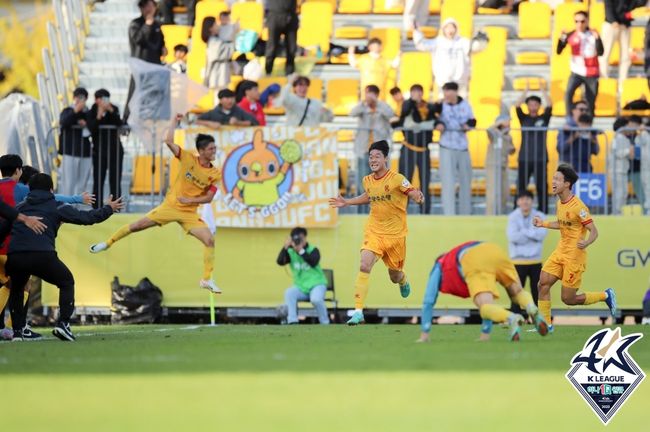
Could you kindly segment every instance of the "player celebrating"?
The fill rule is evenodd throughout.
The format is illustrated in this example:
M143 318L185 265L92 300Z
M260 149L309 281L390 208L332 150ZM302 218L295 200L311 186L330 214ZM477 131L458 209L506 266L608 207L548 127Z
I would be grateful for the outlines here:
M205 223L198 215L197 208L199 204L206 204L211 202L217 190L217 184L221 179L221 171L212 164L216 154L216 147L213 137L199 133L196 138L196 148L198 152L198 156L193 155L173 142L174 130L176 121L174 120L165 137L165 143L180 162L180 170L173 184L167 193L164 202L135 223L123 226L106 241L91 246L90 251L95 254L109 248L116 242L132 233L173 222L178 223L185 231L198 239L205 245L204 252L204 274L199 286L215 293L222 293L211 278L214 266L214 240L211 232Z
M406 236L407 232L406 213L409 198L420 204L425 200L421 191L414 188L403 175L387 169L387 160L389 153L389 144L383 139L372 144L369 149L369 166L372 173L362 179L364 193L354 198L347 199L340 196L330 199L330 206L340 208L355 205L370 204L370 213L365 229L363 244L361 248L360 268L355 285L355 311L346 324L357 325L364 321L363 309L368 290L370 272L377 260L381 258L387 267L391 281L399 285L401 296L405 299L410 293L410 285L403 270L406 253Z
M540 315L531 294L523 290L514 265L502 248L495 244L473 241L459 245L437 258L429 278L423 302L421 324L421 335L417 342L428 342L431 328L433 311L439 292L450 294L464 298L471 297L477 307L483 320L480 340L488 340L493 322L507 322L510 327L510 339L515 342L520 339L520 327L525 320L521 315L513 313L493 302L500 297L496 287L496 281L503 286L514 303L525 309L534 322L539 334L543 336L548 333L548 325Z
M558 221L548 222L536 216L533 220L533 226L560 230L560 242L543 266L538 286L539 298L538 303L540 311L546 321L551 323L551 312L550 289L558 280L562 281L561 299L567 305L590 305L601 301L606 303L613 317L616 313L616 299L614 290L610 287L603 292L586 292L582 294L576 294L581 284L582 274L586 269L587 255L586 248L598 238L598 232L587 207L581 200L572 193L571 189L578 179L578 175L570 164L560 164L552 179L552 191L558 198L556 214ZM586 231L590 233L585 241ZM550 326L551 332L554 327Z

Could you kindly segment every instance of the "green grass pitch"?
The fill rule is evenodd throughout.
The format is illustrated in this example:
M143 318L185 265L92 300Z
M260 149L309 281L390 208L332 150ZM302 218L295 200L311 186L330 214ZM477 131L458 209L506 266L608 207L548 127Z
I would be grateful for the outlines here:
M0 387L3 403L0 412L1 431L36 431L306 431L596 431L606 429L564 377L570 360L597 327L557 327L555 333L545 338L524 331L521 343L509 343L506 330L495 326L490 343L476 342L479 326L434 326L430 344L414 344L420 327L411 325L319 326L135 326L75 327L79 341L67 344L51 338L42 342L0 343ZM646 379L606 428L611 431L647 431L650 384ZM629 351L644 371L650 373L650 338L644 337ZM623 334L648 331L643 326L624 326Z

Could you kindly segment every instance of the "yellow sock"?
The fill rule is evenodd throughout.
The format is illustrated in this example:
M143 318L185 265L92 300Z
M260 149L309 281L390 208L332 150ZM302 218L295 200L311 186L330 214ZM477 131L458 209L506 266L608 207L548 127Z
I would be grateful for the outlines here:
M584 305L589 305L604 301L606 300L607 296L608 295L604 292L585 292L585 298Z
M203 279L206 280L211 279L214 268L214 259L215 251L214 247L207 247L207 245L204 249L204 270Z
M4 286L0 288L0 312L5 308L8 302L9 297L10 293L10 289L6 286Z
M23 305L24 307L27 303L29 298L29 291L24 290L24 296ZM6 327L8 328L12 328L13 330L13 325L10 313L9 316L6 322L7 323Z
M534 301L531 294L523 289L514 297L514 301L519 305L522 310L524 310L528 311L528 307L531 305L534 305Z
M488 319L498 323L504 322L509 318L510 312L501 306L496 304L485 304L480 307L480 316L484 319Z
M355 296L354 294L355 302L355 309L363 309L366 297L368 292L369 286L369 273L359 272L356 279L355 288Z
M551 321L551 301L549 300L538 300L538 307L541 314L545 321L550 325Z
M131 233L129 225L125 225L120 228L111 236L107 242L107 244L109 247L111 246L116 242L127 236Z
M405 272L402 272L403 277L402 278L398 283L400 287L404 286L408 281Z

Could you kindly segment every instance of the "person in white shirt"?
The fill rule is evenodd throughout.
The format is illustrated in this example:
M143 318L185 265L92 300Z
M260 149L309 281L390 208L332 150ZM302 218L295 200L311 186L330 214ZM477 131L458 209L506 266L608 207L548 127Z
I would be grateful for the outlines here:
M628 195L628 174L630 167L630 161L634 159L634 145L631 140L636 131L626 118L618 118L614 123L613 128L615 132L610 151L608 153L608 168L612 189L612 214L621 214L622 207L626 204Z
M334 117L331 111L324 106L320 100L308 98L307 94L310 83L309 78L303 76L291 75L282 90L279 98L281 105L286 109L286 126L319 126L321 122L328 122L332 121Z

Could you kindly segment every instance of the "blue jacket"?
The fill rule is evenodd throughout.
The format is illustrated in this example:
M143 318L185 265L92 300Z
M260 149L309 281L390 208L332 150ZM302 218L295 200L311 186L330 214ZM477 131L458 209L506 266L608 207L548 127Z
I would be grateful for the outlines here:
M545 220L545 215L540 211L533 209L528 216L524 216L520 209L516 209L508 216L507 235L509 242L509 254L511 259L516 263L519 261L535 263L542 261L542 256L543 242L547 234L548 229L538 228L533 226L532 221L536 215Z

